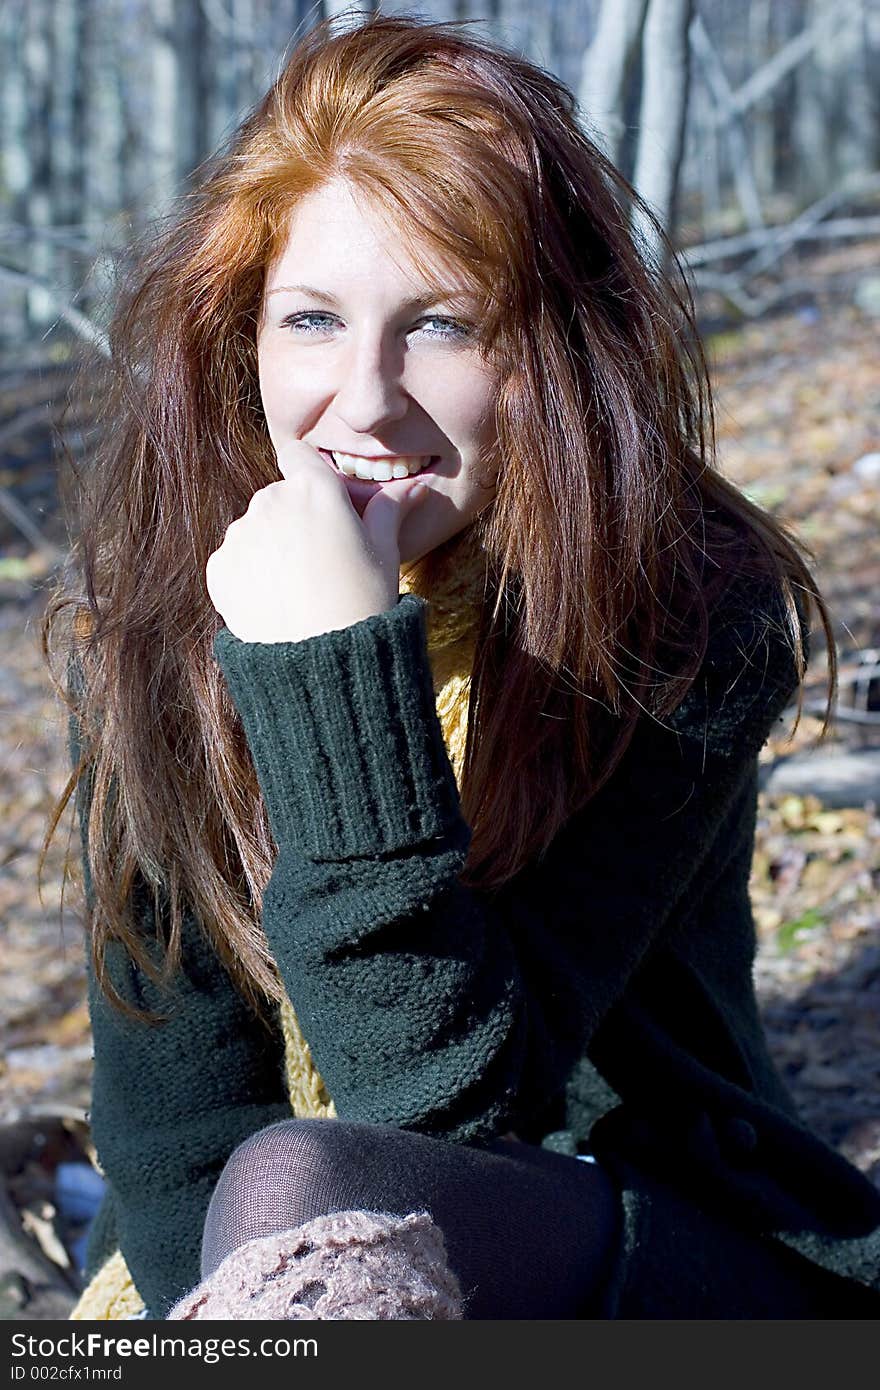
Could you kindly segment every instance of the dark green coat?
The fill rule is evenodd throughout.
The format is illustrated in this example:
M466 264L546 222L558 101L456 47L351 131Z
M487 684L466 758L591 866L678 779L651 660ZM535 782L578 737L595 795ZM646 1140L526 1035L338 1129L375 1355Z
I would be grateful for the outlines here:
M531 864L495 896L466 889L458 881L470 838L437 719L421 598L404 595L393 610L295 644L245 644L221 628L214 648L244 725L280 852L263 903L263 925L291 1000L341 1119L384 1122L476 1145L507 1130L566 1152L588 1142L624 1191L624 1242L605 1305L607 1317L863 1316L880 1301L880 1194L866 1178L802 1126L768 1055L751 982L755 937L748 895L757 795L757 755L797 685L777 591L751 582L732 585L715 619L704 668L684 702L663 725L646 716L614 777L563 829L540 864ZM287 1114L280 1039L257 1026L190 918L186 927L184 969L171 993L160 993L116 946L110 953L112 978L126 998L174 1012L158 1030L127 1021L90 986L95 1057L91 1130L111 1189L90 1240L90 1272L118 1242L147 1306L159 1316L198 1279L201 1226L214 1182L237 1142ZM151 912L141 895L144 933L152 932Z

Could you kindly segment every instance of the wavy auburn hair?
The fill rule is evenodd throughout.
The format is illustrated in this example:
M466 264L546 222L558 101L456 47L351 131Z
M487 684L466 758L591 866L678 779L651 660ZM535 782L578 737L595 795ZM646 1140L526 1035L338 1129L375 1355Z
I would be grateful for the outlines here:
M282 993L260 922L262 898L277 852L239 718L211 649L221 621L206 592L205 563L255 492L278 478L258 391L256 335L266 268L283 247L297 201L335 177L344 177L392 219L411 254L451 264L480 297L482 339L501 367L496 419L500 475L496 499L476 520L490 576L478 629L462 790L462 811L473 833L463 881L492 891L547 848L565 820L591 797L621 759L643 709L660 718L681 702L703 659L714 600L735 573L773 574L782 580L798 670L804 667L794 588L817 604L835 667L828 614L794 538L715 472L711 392L686 280L659 228L672 271L660 268L629 230L634 206L656 226L647 207L584 132L569 89L538 66L465 30L467 25L372 14L354 30L321 23L300 41L276 83L211 165L170 230L148 251L114 315L104 437L66 501L71 557L45 612L43 639L47 662L57 616L72 609L63 649L77 682L55 682L79 721L83 755L53 813L47 844L77 783L88 775L92 793L87 832L91 946L96 974L113 1002L128 1011L105 976L106 943L119 939L152 979L168 978L179 964L182 915L188 903L236 983L258 1008ZM153 892L161 959L157 965L131 908L138 878Z

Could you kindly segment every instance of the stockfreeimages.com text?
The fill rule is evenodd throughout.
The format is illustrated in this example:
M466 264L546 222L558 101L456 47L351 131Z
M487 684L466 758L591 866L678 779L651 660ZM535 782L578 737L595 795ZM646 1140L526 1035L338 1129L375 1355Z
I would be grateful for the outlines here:
M202 1340L163 1336L155 1333L135 1338L92 1332L87 1334L71 1333L55 1338L16 1333L11 1337L13 1358L29 1357L33 1358L82 1357L99 1359L135 1357L141 1358L190 1357L212 1364L226 1358L245 1357L286 1358L292 1356L318 1356L318 1347L315 1338L264 1338L253 1341L249 1338L209 1338Z

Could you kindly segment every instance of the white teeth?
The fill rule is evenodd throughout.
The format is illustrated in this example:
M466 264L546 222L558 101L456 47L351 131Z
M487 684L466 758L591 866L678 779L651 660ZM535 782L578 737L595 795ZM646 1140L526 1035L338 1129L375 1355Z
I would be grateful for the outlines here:
M382 481L404 478L420 471L429 463L432 456L399 456L394 459L370 460L344 453L329 451L338 470L346 476L359 478L363 480Z

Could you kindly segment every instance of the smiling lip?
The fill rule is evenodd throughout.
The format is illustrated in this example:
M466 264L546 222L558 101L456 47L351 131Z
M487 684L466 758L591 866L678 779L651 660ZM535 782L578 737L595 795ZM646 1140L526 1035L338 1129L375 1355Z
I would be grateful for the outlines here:
M425 455L412 453L408 454L404 453L391 453L367 455L354 454L352 451L338 450L334 450L331 452L344 453L351 457L360 458L369 461L395 460L400 458L415 457L424 457ZM325 449L319 450L324 453L328 453L332 451ZM436 457L431 454L431 458Z
M360 458L371 462L387 460L391 461L403 458L417 458L428 457L433 461L440 457L436 455L426 455L414 452L406 453L387 453L367 455L360 455L351 451L325 448L317 445L319 452L326 456L332 453L342 453L354 458Z
M362 517L370 501L382 489L407 484L410 479L393 479L386 481L378 481L348 476L337 469L327 451L319 447L318 451L335 473L344 483L351 503L358 515ZM441 459L439 455L431 455L429 464L420 470L418 474L410 476L420 478L427 474L436 475ZM382 457L397 458L401 455L387 455Z
M318 450L328 463L351 491L371 493L377 489L390 486L390 484L407 482L407 479L374 480L352 477L343 473L336 466L330 456L330 451L318 446ZM423 467L416 476L421 477L427 474L434 474L441 460L439 455L430 455L428 464ZM353 455L351 457L362 457L371 461L389 460L410 457L419 457L419 455L384 454L367 456Z

